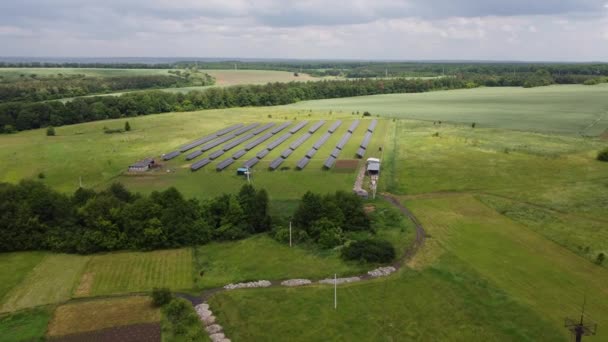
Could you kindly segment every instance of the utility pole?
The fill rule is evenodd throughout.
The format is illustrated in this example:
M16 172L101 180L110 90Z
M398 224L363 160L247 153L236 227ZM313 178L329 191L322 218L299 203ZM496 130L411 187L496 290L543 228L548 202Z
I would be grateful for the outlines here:
M247 168L247 172L246 170L248 184L251 184L250 177L250 170L251 169Z
M289 246L292 247L292 223L290 220L289 227Z
M80 175L79 180L79 188L82 188L83 187L82 182L82 178Z
M337 309L337 274L335 274L334 277L334 309Z

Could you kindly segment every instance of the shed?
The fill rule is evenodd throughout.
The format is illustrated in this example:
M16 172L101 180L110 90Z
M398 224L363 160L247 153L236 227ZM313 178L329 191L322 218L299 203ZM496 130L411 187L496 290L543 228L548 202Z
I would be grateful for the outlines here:
M237 169L237 175L246 175L247 171L248 173L248 168L244 167L242 167Z
M146 158L133 164L129 166L128 170L131 172L144 172L149 170L155 163L154 159L150 158Z
M380 160L376 158L368 158L367 161L367 172L372 175L379 174L380 170Z

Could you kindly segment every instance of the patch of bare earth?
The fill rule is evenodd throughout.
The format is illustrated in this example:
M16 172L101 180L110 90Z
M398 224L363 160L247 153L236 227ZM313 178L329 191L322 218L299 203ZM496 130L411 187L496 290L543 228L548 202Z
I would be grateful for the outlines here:
M49 338L48 341L55 342L80 342L84 341L91 342L154 342L161 341L161 327L160 323L148 323L146 324L137 324L125 326L109 328L85 333L73 334L57 337Z
M80 281L79 285L75 292L75 296L80 297L88 296L90 293L93 285L94 279L94 273L88 272L83 274Z

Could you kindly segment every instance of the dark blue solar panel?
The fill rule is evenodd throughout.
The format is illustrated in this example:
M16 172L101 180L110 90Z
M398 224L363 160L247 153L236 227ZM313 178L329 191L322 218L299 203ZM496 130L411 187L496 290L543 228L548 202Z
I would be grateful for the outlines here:
M233 133L238 136L255 128L261 124L258 123L253 123L255 124L251 124L239 129L238 130Z
M212 160L213 160L223 155L224 153L224 151L222 150L218 150L212 153L207 157Z
M352 135L350 132L348 132L344 134L344 135L336 146L337 148L342 149L343 149L346 144L349 140Z
M240 150L236 152L232 155L232 158L236 160L237 159L238 159L247 153L247 151L243 149L244 150Z
M180 155L180 151L173 151L171 152L166 154L162 157L164 161L165 160L169 160L174 158Z
M269 123L267 124L266 124L257 128L251 132L255 135L257 135L276 125L275 123Z
M243 136L228 143L223 146L222 147L222 148L224 151L228 151L246 141L254 137L255 136L251 133L248 134Z
M317 141L312 147L318 150L322 145L326 143L329 138L331 137L331 133L326 133L318 140Z
M201 160L196 162L191 165L191 170L194 171L195 171L205 166L210 163L211 163L211 160L207 158L205 158Z
M237 124L232 126L231 126L216 132L215 134L218 136L221 136L233 131L245 125L241 124Z
M293 134L297 132L302 129L302 128L308 124L308 121L302 121L297 124L290 129L289 132Z
M271 170L275 170L277 168L282 164L285 159L281 158L283 157L278 157L270 163L269 167Z
M267 145L267 149L270 150L274 149L275 148L291 137L292 135L291 133L287 133Z
M233 163L234 163L235 160L231 158L229 158L221 162L216 166L216 170L219 171L223 170L224 169Z
M305 133L295 141L290 144L290 148L294 150L296 149L313 135L309 133Z
M257 164L257 163L261 160L256 157L254 157L246 161L243 165L243 167L250 168Z
M274 128L270 133L275 134L280 132L286 128L291 125L291 122L286 122Z
M204 153L205 152L211 149L236 137L236 135L232 134L230 134L208 143L202 146L201 149Z
M194 159L199 156L203 154L203 152L199 150L198 150L191 153L186 156L186 160L190 160Z
M256 154L256 157L260 159L262 159L267 155L271 152L270 151L266 149L265 149L261 151Z
M262 143L267 140L273 137L274 135L271 133L266 133L266 134L245 145L245 150L250 150L254 148Z

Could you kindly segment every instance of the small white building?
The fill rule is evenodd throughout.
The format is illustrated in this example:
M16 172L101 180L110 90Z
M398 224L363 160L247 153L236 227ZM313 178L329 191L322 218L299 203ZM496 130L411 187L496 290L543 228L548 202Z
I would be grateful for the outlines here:
M146 158L131 165L128 167L129 172L144 172L149 170L155 163L154 159L150 158Z
M366 169L368 174L373 175L378 175L380 172L380 159L376 158L368 158L366 164Z

